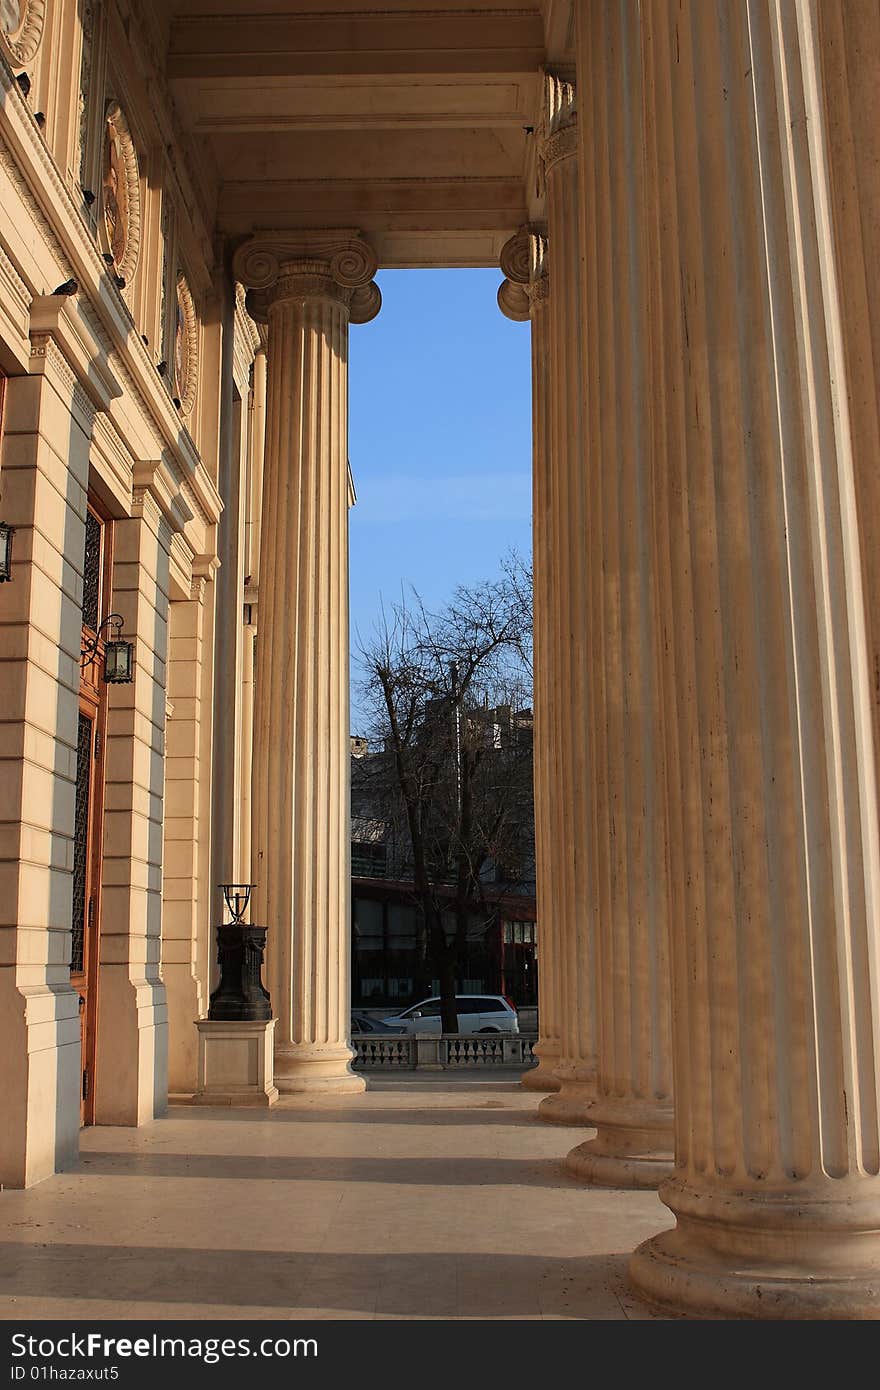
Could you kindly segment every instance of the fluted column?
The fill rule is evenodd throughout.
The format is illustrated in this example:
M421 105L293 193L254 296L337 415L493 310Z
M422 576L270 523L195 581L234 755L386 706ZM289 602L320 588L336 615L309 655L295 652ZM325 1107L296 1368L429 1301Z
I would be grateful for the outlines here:
M349 322L364 322L377 314L381 300L372 278L377 262L372 250L351 231L257 236L237 250L234 263L235 276L250 288L248 309L268 321L268 373L260 567L260 611L255 684L253 787L252 870L256 883L252 921L268 927L268 980L277 1021L275 1082L281 1092L362 1090L365 1081L351 1072L349 961L350 923L347 382Z
M639 1248L630 1267L639 1291L673 1310L779 1317L880 1316L880 970L878 822L873 715L876 673L865 606L876 607L859 532L873 545L876 521L863 514L862 469L876 476L876 458L860 457L850 373L861 358L841 309L841 284L876 277L876 264L856 264L857 244L834 239L866 188L839 182L829 139L825 64L840 57L821 43L826 1L635 0L625 5L581 4L581 20L599 10L627 10L629 56L644 72L643 178L649 208L654 516L658 544L671 839L671 939L676 1100L676 1172L659 1189L678 1225ZM876 6L846 6L847 21L877 30ZM607 62L584 25L581 64ZM876 206L877 167L862 169L873 189L866 203ZM855 43L861 61L878 49ZM616 99L633 100L621 81Z
M533 567L534 745L533 770L535 813L536 891L538 926L538 1011L539 1039L534 1049L540 1065L525 1073L521 1084L527 1089L556 1092L560 1084L554 1074L560 1055L560 988L558 875L563 846L552 831L552 809L555 790L552 707L559 694L552 687L548 662L554 613L551 597L551 569L555 548L550 509L549 288L545 238L537 228L525 228L506 243L499 260L506 277L498 291L499 309L514 321L531 320L533 480Z
M586 709L594 751L589 789L597 848L596 913L597 1096L586 1117L598 1134L569 1153L565 1167L582 1180L618 1186L656 1186L673 1168L671 1011L668 951L668 878L657 559L653 528L645 198L640 174L641 74L629 37L626 6L599 4L580 16L603 59L579 74L579 117L591 136L581 147L583 247L586 265L583 312L587 386L586 470L590 527L582 562L590 574L591 614L587 632L588 690Z
M580 317L582 261L578 219L577 117L573 85L548 75L545 79L546 114L542 132L541 158L546 183L549 259L553 288L548 311L550 414L548 489L548 530L553 540L553 564L547 579L553 616L546 653L553 786L550 790L548 832L554 845L555 891L561 993L559 1090L542 1101L537 1112L542 1119L563 1124L584 1124L586 1111L595 1096L596 1067L595 954L595 870L593 834L589 816L592 761L586 714L589 601L585 552L589 542L589 519L586 512L583 347Z

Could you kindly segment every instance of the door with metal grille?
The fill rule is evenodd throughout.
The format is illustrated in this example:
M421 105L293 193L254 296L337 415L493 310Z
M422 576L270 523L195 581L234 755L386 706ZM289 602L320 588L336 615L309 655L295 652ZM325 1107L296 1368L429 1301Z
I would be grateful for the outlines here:
M83 1125L95 1122L96 1049L98 996L101 868L103 819L103 745L106 714L106 686L103 679L103 642L99 641L93 659L84 661L81 672L76 773L70 983L80 996L82 1069L81 1116ZM110 525L90 504L87 516L84 561L82 628L83 649L88 651L100 636L101 623L109 611L110 551Z

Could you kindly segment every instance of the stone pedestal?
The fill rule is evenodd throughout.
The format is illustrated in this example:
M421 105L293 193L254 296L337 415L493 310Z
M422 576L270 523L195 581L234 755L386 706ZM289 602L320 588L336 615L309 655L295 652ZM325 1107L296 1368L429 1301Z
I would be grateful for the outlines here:
M281 1092L361 1091L365 1080L352 1072L348 1037L350 986L350 871L348 639L348 454L347 383L349 322L365 322L377 313L382 300L372 278L377 263L373 251L352 231L260 235L235 253L234 274L249 288L248 310L268 322L268 372L260 566L260 613L255 676L252 839L253 917L268 927L268 986L277 1018L275 1075Z
M255 1107L269 1107L277 1101L279 1093L274 1083L273 1050L275 1020L238 1022L204 1020L197 1021L198 1039L198 1089L192 1100L195 1104Z

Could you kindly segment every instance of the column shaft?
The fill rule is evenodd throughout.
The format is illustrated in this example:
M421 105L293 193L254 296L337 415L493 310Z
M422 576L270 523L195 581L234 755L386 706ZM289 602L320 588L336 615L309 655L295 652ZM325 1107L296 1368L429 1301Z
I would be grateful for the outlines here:
M547 78L548 117L543 152L546 175L549 256L552 287L549 308L550 439L548 481L548 530L554 542L549 596L554 615L546 646L548 712L554 784L548 833L557 847L555 899L558 917L561 1005L559 1091L540 1102L539 1117L555 1123L584 1124L586 1110L595 1097L596 1065L594 846L590 815L590 785L593 773L586 718L589 599L585 553L589 540L584 461L585 451L581 313L582 275L576 118L571 85Z
M560 1055L560 1009L559 906L557 900L558 861L564 850L552 831L552 805L555 791L553 773L550 675L547 664L552 616L550 593L553 544L549 503L550 429L549 370L550 360L548 278L545 272L530 287L533 424L533 633L535 682L534 701L534 778L538 941L539 1040L534 1050L539 1057L539 1067L525 1074L522 1085L531 1090L556 1091L560 1085L554 1074Z
M114 524L113 602L124 620L124 630L135 637L134 681L110 688L107 742L102 881L96 1104L96 1123L138 1125L162 1112L168 1101L168 1017L165 987L160 974L162 895L163 808L170 555L172 533L150 491L137 489L133 494L132 517Z
M265 290L269 330L267 407L260 564L260 607L255 686L252 859L256 890L252 921L269 926L267 955L270 992L277 1017L275 1081L280 1091L362 1091L365 1081L350 1071L349 1023L350 865L348 643L348 494L347 387L349 320L377 313L380 298L375 287L359 290L376 267L368 248L356 240L341 246L327 234L326 245L315 243L308 260L280 251L277 259L256 241L238 251L240 278Z
M3 518L16 526L12 581L2 586L0 614L0 878L0 1053L3 1059L3 1123L0 1129L0 1187L26 1187L75 1162L78 1153L82 1064L78 999L70 984L73 847L82 612L82 563L92 414L53 340L36 338L28 375L8 381L3 442Z
M197 576L192 579L191 599L172 601L169 607L169 651L167 693L173 712L166 731L163 821L164 849L162 935L162 973L167 995L169 1093L192 1093L198 1086L198 1040L193 1021L203 1017L208 1003L199 971L205 954L202 925L210 906L208 855L201 823L201 802L207 770L203 765L204 730L202 696L204 682L206 578Z
M640 57L645 75L646 192L652 226L651 347L654 389L655 521L664 612L663 675L672 855L671 933L676 1089L676 1173L660 1189L678 1225L638 1249L630 1267L637 1288L660 1304L705 1312L794 1317L880 1315L880 1118L878 1111L878 856L872 660L867 635L858 478L846 369L852 360L840 306L840 276L852 270L834 237L819 6L775 0L685 0L673 9L663 0L641 3Z
M587 271L584 284L584 325L587 421L584 469L587 481L589 532L581 563L589 573L590 615L585 634L589 691L584 707L593 749L589 796L598 870L593 912L597 985L597 1097L588 1114L598 1135L570 1152L566 1166L579 1178L621 1186L654 1186L671 1171L673 1152L671 1028L667 914L668 882L659 649L662 636L657 604L657 561L652 524L647 238L642 151L641 78L635 13L630 5L596 5L581 11L579 98L582 122L591 135L582 148L582 220Z
M554 610L551 598L551 578L555 552L550 505L550 384L549 281L546 265L546 239L537 228L524 228L506 243L501 255L501 266L507 276L498 292L500 311L515 321L531 320L533 481L533 600L534 748L533 763L538 951L539 1039L534 1049L540 1064L525 1074L521 1084L527 1089L548 1092L560 1089L554 1073L560 1057L560 1007L559 912L557 885L565 847L553 833L552 820L556 792L551 707L554 696L548 664Z

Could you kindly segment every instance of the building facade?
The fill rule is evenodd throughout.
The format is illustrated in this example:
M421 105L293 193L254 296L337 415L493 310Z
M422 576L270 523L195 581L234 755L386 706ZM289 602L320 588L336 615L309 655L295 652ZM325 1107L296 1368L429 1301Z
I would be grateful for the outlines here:
M379 9L342 0L267 0L257 14L237 0L12 0L0 13L0 364L4 376L0 506L7 583L0 584L0 1048L6 1081L0 1183L30 1185L76 1159L80 1123L140 1125L195 1085L197 1019L205 1015L220 881L256 881L252 920L269 925L276 1082L283 1093L360 1090L348 1047L350 887L347 566L347 334L380 311L377 267L502 265L501 310L531 325L533 376L537 897L541 932L541 1117L597 1128L566 1160L582 1182L659 1186L676 1226L634 1253L630 1275L643 1295L681 1312L876 1317L880 1308L880 951L877 781L880 566L873 534L878 508L880 305L880 13L875 0L543 0L512 9L505 0L389 0ZM134 644L132 680L107 682L118 638Z

